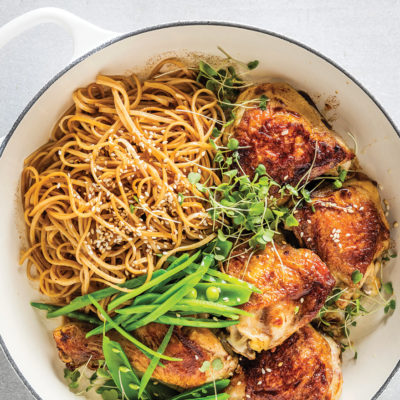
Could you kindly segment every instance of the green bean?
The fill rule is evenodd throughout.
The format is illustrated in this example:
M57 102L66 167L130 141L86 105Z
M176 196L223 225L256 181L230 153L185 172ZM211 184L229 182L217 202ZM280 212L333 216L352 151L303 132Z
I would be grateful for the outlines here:
M212 283L205 283L201 282L193 288L196 290L196 299L209 300L209 296L207 294L207 289L211 289L215 288L219 290L218 298L216 298L213 302L230 306L235 306L240 305L246 303L249 299L252 293L250 289L239 285L227 283L220 283L216 282ZM155 303L161 294L154 294L154 301ZM168 290L174 287L174 284L163 287ZM147 305L151 302L146 302ZM141 304L145 304L143 301Z
M167 312L176 304L200 281L202 277L209 267L209 266L212 261L212 257L205 257L202 262L197 272L191 276L185 278L178 282L176 286L181 287L171 295L173 288L172 288L158 298L157 301L160 305L159 307L141 319L129 325L129 329L132 330L138 329L140 327L146 325L155 320ZM163 302L163 304L159 303Z
M215 400L215 390L217 393L223 390L229 385L230 381L229 379L225 379L221 380L218 380L214 382L208 383L193 389L184 392L177 395L169 400L185 400L198 399L202 395L213 395Z
M140 398L146 387L160 359L159 357L154 356L148 366L140 382L139 395L138 393L139 397ZM171 325L168 330L159 347L157 351L162 354L165 350L169 342L173 332L174 326Z
M186 326L202 328L224 328L230 326L235 325L240 322L236 320L221 320L215 321L208 319L193 318L187 317L183 318L181 317L177 317L174 315L165 314L156 319L154 322L164 324L171 325ZM127 329L129 330L130 328L128 325Z
M105 335L103 338L103 352L108 369L112 377L114 382L122 393L130 400L137 399L140 397L138 394L140 382L138 378L134 372L128 359L121 346L118 342L112 341ZM142 391L142 400L151 400L151 398L147 392Z
M233 284L242 286L243 288L247 288L256 293L262 293L262 291L254 285L245 281L239 279L235 277L221 272L213 269L208 270L208 275L210 275L213 277L218 278L220 283L225 283L225 282ZM214 280L210 280L211 283Z
M153 311L159 307L159 305L155 304L148 304L146 305L138 305L136 306L134 305L120 309L116 309L116 313L126 315L130 315L140 313L148 313Z
M170 308L171 312L185 313L188 315L192 315L201 313L205 313L222 316L228 317L234 319L238 319L238 315L234 313L230 310L228 311L224 309L217 309L210 307L203 306L199 307L195 307L180 303ZM117 310L117 312L126 315L134 315L138 313L145 313L152 312L160 306L158 305L142 305L135 307L128 307L123 309ZM128 324L132 322L131 320L127 320Z
M238 318L238 314L243 315L252 316L252 314L241 309L228 306L221 304L203 300L196 300L183 298L177 305L170 308L170 311L181 312L188 312L192 314L205 313L216 315L220 315L228 317L234 317ZM115 311L120 314L129 315L146 312L151 312L160 306L156 304L131 306L117 310Z
M230 283L241 286L247 288L256 293L262 293L262 291L254 285L230 275L219 271L212 268L210 268L204 276L203 280L211 283L215 282L224 283ZM196 271L199 265L195 263L191 265L184 271L186 274L190 274ZM168 258L168 261L174 262L177 258L172 256Z
M59 316L64 315L69 312L81 309L91 304L87 293L87 295L77 297L70 302L69 304L53 312L48 315L49 318L53 318ZM101 300L102 299L113 295L119 292L119 290L111 287L102 289L92 293L90 295L97 300ZM134 289L143 285L146 280L146 276L140 276L124 283L120 285L121 288ZM165 270L158 270L153 273L153 278L157 278L161 276L165 273Z
M64 315L69 318L78 320L90 323L96 325L100 325L103 323L97 317L93 315L89 315L84 313L78 312L72 311L74 312L69 312L65 314ZM60 306L53 305L42 303L31 302L31 306L41 310L44 310L48 311L47 315L46 317L50 319L49 314L61 308Z
M181 306L188 306L190 310L181 310L184 311L189 311L195 309L200 311L197 312L204 313L208 313L212 314L216 313L224 313L236 315L240 315L253 316L253 314L239 308L229 306L225 304L217 303L199 299L183 299L180 303ZM225 315L221 314L219 315Z
M115 330L128 340L141 350L142 350L145 355L148 356L148 354L155 355L163 359L170 361L182 361L182 359L171 357L165 356L153 350L142 343L124 330L111 319L110 317L100 305L90 294L89 297L93 305L94 305L104 318ZM85 336L88 337L88 335Z
M230 306L235 306L247 303L252 293L250 289L239 286L234 284L224 283L200 283L196 286L197 294L197 299L202 300L208 300L207 294L207 290L211 287L215 287L220 290L220 294L218 298L215 302L216 303L222 304Z
M177 266L177 262L178 264L178 265L182 262L187 260L189 258L189 254L187 253L185 253L178 257L176 257L175 255L174 260L172 260L170 265L166 268L166 271L169 271L173 269Z
M148 294L149 294L155 291L155 290L162 289L167 283L173 279L176 279L176 275L170 275L172 276L168 277L159 284L147 290ZM189 258L189 254L185 253L184 254L179 257L174 260L176 261L172 264L174 268L186 261ZM123 296L125 293L122 292L116 296L114 300L116 300ZM152 279L154 279L158 275L153 273ZM169 270L168 269L166 270L162 269L163 273L164 273Z
M153 304L154 304L157 299L160 295L160 293L145 293L135 298L135 299L133 303L134 305Z
M86 335L87 338L96 335L100 334L104 332L108 332L109 330L114 329L112 325L106 321L106 322L88 332ZM124 315L122 315L118 314L111 320L115 323L113 324L122 325L128 318Z
M221 394L214 394L209 396L203 397L199 397L195 399L197 400L225 400L229 399L230 395L227 393L223 393Z
M149 281L138 288L131 291L116 299L109 303L108 307L108 311L112 310L119 305L124 303L127 301L132 299L142 293L159 284L174 275L178 272L183 270L197 259L201 252L199 251L185 261L170 270L165 272L163 275Z
M135 298L134 305L138 304L149 303L154 304L160 301L160 295L162 301L164 297L163 295L154 293L145 293ZM129 316L131 315L124 316L121 314L117 315L113 320L116 324L121 325L125 328L127 326L132 326L134 321L136 321L145 317L144 313L141 315L137 315L134 317ZM87 337L102 333L103 327L101 326L90 331L87 335ZM112 327L109 323L105 323L105 332L109 331ZM189 260L189 257L185 257L184 260L185 261ZM182 262L182 258L175 260L181 262ZM133 330L132 328L127 330ZM178 267L181 265L183 264L179 264Z
M178 394L178 392L164 385L157 381L150 381L148 385L147 386L146 391L154 398L152 399L161 400L169 400L174 396Z

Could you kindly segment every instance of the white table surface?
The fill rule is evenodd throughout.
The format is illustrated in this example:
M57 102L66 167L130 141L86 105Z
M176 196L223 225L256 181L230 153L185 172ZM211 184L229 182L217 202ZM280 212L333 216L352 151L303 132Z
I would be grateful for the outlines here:
M354 76L374 95L391 117L396 125L400 127L400 1L392 0L377 1L373 0L308 0L304 1L286 0L222 0L175 0L171 1L155 0L56 0L52 1L38 0L0 0L0 25L29 10L45 6L62 7L100 26L114 31L125 32L155 24L180 20L215 20L237 22L252 25L282 34L308 45L332 59ZM72 42L67 33L57 26L47 24L36 28L15 39L0 51L0 138L7 133L23 108L42 86L69 61L72 51ZM32 400L33 398L17 377L0 350L0 400ZM400 398L400 373L389 385L380 400L396 400Z

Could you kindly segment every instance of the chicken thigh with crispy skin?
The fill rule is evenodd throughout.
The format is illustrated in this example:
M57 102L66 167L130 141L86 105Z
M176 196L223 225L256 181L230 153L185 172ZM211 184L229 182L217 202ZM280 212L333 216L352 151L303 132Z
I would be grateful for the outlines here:
M236 119L230 134L238 140L241 147L240 152L240 165L246 174L253 176L256 168L260 163L266 167L267 174L280 184L290 184L295 186L311 168L309 180L325 173L329 170L350 161L354 156L340 137L324 124L321 116L316 109L312 106L292 87L286 83L279 83L266 83L250 87L239 96L238 103L248 100L258 99L263 95L269 99L265 110L258 108L247 109L239 107L236 113Z
M375 185L367 180L357 180L353 179L348 181L338 190L329 187L313 193L311 202L296 212L295 216L299 222L298 226L293 228L295 234L301 245L306 247L317 253L326 264L338 282L342 282L349 287L362 286L367 281L370 285L375 278L375 267L374 262L389 245L389 226L382 209L379 194ZM352 280L352 274L357 270L363 274L363 279L356 285Z
M254 358L256 352L272 348L280 344L297 330L311 321L319 311L335 284L334 279L326 266L317 255L306 249L296 249L286 244L271 243L266 246L265 250L257 252L249 259L248 255L241 255L232 258L226 268L227 273L242 279L257 286L263 293L252 293L249 302L240 307L253 314L253 316L241 316L239 324L228 328L229 332L228 341L235 351L249 358Z
M255 360L242 360L237 372L226 391L230 394L229 400L336 400L340 397L342 385L342 378L340 366L340 348L332 339L317 332L311 326L307 325L295 333L281 345L271 350L260 353Z
M199 328L175 327L172 336L164 354L173 357L182 358L181 362L163 361L164 368L157 366L153 374L152 378L173 387L186 389L196 387L214 380L226 378L234 371L237 365L237 359L228 354L217 337L209 329ZM59 351L60 358L71 370L87 363L89 368L97 369L98 361L104 359L102 348L102 335L93 336L89 338L85 338L86 333L92 329L91 325L80 323L70 323L56 329L53 334ZM119 342L123 348L133 368L140 373L144 373L150 361L137 347L113 330L106 334L112 339ZM134 331L134 335L147 346L155 350L159 347L168 329L166 325L153 323ZM204 361L212 361L218 358L222 361L223 367L217 371L199 371Z

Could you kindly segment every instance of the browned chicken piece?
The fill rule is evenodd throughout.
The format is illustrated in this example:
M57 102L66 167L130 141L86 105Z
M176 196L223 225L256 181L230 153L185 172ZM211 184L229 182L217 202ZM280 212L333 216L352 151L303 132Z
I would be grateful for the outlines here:
M295 234L301 245L315 251L327 265L331 272L338 282L342 282L349 287L361 287L366 283L370 292L378 287L375 281L375 261L389 246L389 226L382 209L379 194L375 185L370 181L353 179L346 182L341 189L335 190L330 187L313 193L312 202L296 212L295 216L299 222L298 226L293 228ZM352 275L358 269L364 276L356 286L353 282ZM313 205L315 212L311 209Z
M163 361L165 368L157 366L151 377L172 387L186 389L195 387L211 381L226 378L234 371L237 365L237 359L228 354L217 337L209 329L197 328L175 327L172 336L164 354L172 357L183 358L181 362ZM59 351L60 358L71 370L89 362L88 367L93 369L97 368L98 361L104 359L102 348L102 335L93 336L89 338L85 338L86 333L92 329L90 325L79 323L70 323L56 329L53 334ZM150 360L135 346L116 332L112 331L106 334L113 340L118 341L123 348L133 368L140 373L145 373ZM167 332L168 326L154 323L138 329L134 332L135 336L150 348L157 350ZM222 360L222 370L201 372L200 369L204 361L212 361L218 358Z
M254 254L249 261L247 254L232 258L226 268L228 273L256 285L263 293L253 293L248 302L241 307L247 311L251 312L254 316L241 316L239 324L228 328L229 334L228 341L235 351L249 358L255 358L255 352L267 350L279 345L297 330L311 321L319 311L335 284L334 279L326 266L317 255L306 249L296 249L289 245L269 243L264 250Z
M236 120L230 133L238 140L240 145L245 148L240 150L240 164L246 174L253 177L256 167L262 163L266 168L267 173L280 184L290 184L295 186L311 168L309 180L325 173L329 170L350 161L354 155L339 136L325 125L318 111L306 101L304 97L288 84L280 82L281 83L266 83L251 87L241 94L236 102L240 103L244 101L258 99L263 95L269 99L265 111L259 108L247 109L240 107L236 110Z
M342 378L340 364L340 351L338 345L330 338L322 335L308 325L299 330L277 348L260 353L255 360L242 360L237 372L226 391L230 394L229 400L336 400L340 397L342 386Z

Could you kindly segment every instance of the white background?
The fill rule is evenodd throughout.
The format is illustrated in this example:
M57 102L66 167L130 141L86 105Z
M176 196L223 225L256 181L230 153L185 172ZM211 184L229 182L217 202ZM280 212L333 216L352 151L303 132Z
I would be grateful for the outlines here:
M161 23L183 20L212 20L236 22L252 25L282 34L301 42L328 56L355 77L374 95L391 117L396 125L400 125L400 1L392 0L377 1L345 0L308 0L304 1L286 0L221 0L168 0L70 0L66 1L0 0L0 25L29 10L45 6L55 6L64 8L104 28L119 32L125 32ZM72 53L72 42L67 33L52 25L43 25L14 40L0 51L0 137L6 135L19 114L28 102L43 85L69 61ZM0 399L29 400L34 399L23 386L0 351ZM400 375L395 378L380 399L384 400L396 400L400 398ZM379 368L378 364L370 368Z

